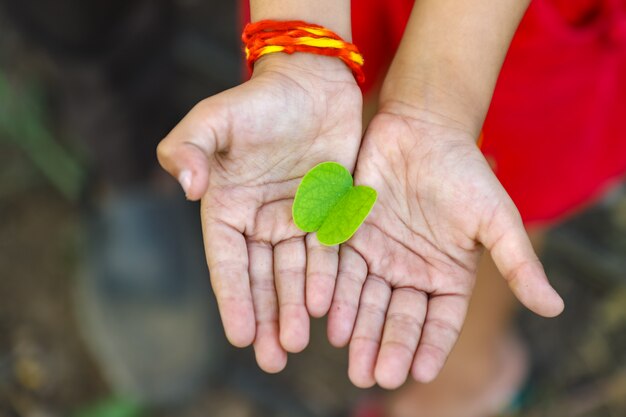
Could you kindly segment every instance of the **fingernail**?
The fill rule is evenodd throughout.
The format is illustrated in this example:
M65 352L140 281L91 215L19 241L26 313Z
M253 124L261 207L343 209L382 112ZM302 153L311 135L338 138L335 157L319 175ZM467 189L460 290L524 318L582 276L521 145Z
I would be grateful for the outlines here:
M191 171L187 170L182 170L178 177L178 180L186 195L187 195L191 186L192 179L192 175Z

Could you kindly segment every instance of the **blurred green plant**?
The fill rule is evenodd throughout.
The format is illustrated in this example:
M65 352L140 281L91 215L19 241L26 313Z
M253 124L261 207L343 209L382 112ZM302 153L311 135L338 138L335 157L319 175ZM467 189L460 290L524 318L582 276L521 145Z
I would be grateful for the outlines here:
M75 413L72 417L139 417L143 415L142 408L134 401L123 398L114 397L109 399L103 400L93 405L87 407Z
M51 130L47 125L44 107L43 91L34 83L21 83L17 86L11 83L4 73L0 72L0 141L7 140L23 151L32 162L42 173L48 181L68 199L72 201L78 200L86 178L86 171L77 157L64 148L55 138Z

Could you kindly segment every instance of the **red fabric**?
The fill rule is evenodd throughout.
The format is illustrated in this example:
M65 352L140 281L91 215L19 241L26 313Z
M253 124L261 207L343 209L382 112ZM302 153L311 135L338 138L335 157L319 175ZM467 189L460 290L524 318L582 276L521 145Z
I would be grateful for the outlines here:
M352 0L352 20L353 42L359 48L365 59L364 69L365 73L365 82L362 88L365 92L369 91L378 83L382 82L387 68L397 49L404 32L413 4L413 0Z
M495 171L521 212L525 222L552 221L597 197L612 180L617 180L626 170L626 0L539 0L532 3L513 41L501 73L484 128L483 152L496 161Z
M626 0L535 0L531 5L516 34L504 64L484 127L483 153L494 162L495 172L517 205L526 223L554 221L598 196L613 181L617 181L626 171ZM400 40L413 4L413 0L353 0L353 40L365 57L366 91L382 78Z

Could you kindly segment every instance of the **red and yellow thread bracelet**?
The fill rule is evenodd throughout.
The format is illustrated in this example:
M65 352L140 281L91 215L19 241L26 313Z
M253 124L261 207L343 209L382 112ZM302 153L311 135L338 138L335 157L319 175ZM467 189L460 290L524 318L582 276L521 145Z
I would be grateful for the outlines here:
M299 21L284 21L264 20L246 25L242 35L242 40L245 46L245 50L248 67L251 71L257 59L265 55L280 52L291 54L298 52L303 52L340 58L352 71L358 83L362 84L365 79L362 67L364 62L363 58L358 49L354 44L346 42L339 36L333 32L321 26Z

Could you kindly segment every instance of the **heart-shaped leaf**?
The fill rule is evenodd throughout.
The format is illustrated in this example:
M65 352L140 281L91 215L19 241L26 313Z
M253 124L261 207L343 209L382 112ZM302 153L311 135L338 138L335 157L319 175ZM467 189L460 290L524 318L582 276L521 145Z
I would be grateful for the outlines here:
M332 162L324 162L311 169L304 177L297 190L292 210L294 221L297 227L306 232L317 232L317 238L322 244L330 246L345 242L356 232L371 210L376 200L377 194L373 188L365 186L353 186L353 180L348 170L338 163Z

